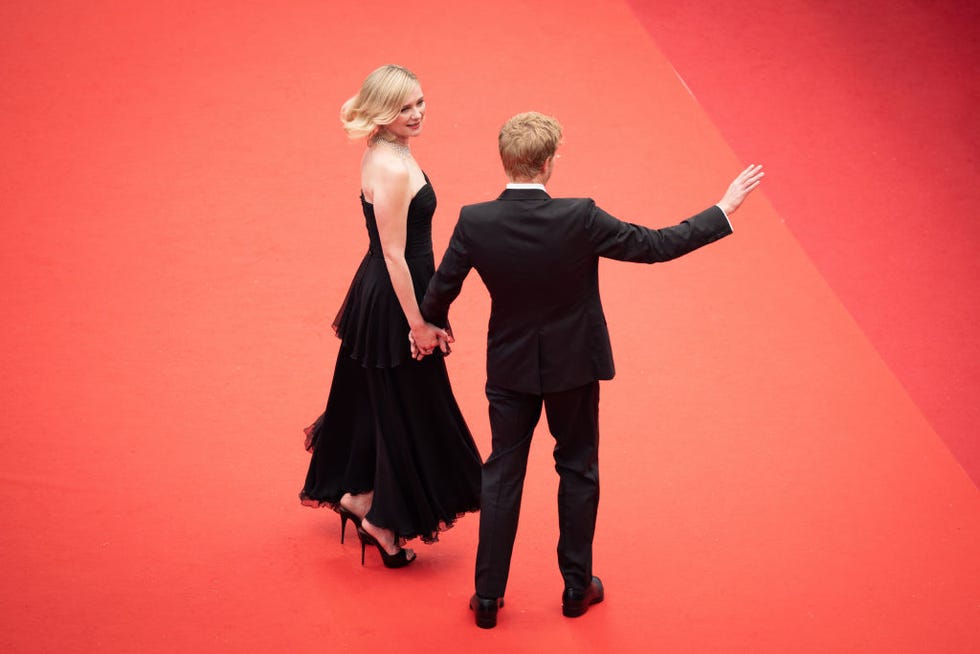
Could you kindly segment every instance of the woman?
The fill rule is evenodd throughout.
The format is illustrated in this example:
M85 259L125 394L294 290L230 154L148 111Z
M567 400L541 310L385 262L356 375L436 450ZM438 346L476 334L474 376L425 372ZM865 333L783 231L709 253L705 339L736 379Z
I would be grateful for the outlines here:
M454 399L444 362L452 336L422 319L418 304L434 271L430 224L437 202L430 182L411 154L410 141L421 133L426 107L417 77L401 66L387 65L370 73L358 94L343 105L340 118L350 137L368 139L361 163L361 200L370 246L355 275L333 327L341 342L326 410L308 429L306 445L312 456L301 499L305 505L333 507L341 516L341 543L348 519L355 523L362 547L362 565L367 544L377 548L386 567L403 567L415 559L413 551L401 548L401 542L417 537L431 543L462 514L479 508L480 455ZM409 335L421 358L412 357Z

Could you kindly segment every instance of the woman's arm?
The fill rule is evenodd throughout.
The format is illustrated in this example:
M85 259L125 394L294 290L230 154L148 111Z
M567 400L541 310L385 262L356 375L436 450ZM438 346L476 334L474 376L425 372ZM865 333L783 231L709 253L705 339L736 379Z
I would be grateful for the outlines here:
M376 182L373 186L373 203L384 259L396 296L411 329L411 338L421 354L430 354L437 346L446 351L451 338L447 332L426 322L422 316L416 298L409 268L405 256L405 249L407 233L407 213L411 199L410 176L406 167L395 165L381 165L377 171Z

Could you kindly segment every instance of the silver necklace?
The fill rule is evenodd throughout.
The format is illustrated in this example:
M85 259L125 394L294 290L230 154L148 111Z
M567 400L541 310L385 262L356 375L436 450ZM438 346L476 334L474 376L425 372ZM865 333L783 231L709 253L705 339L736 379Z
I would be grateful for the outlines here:
M408 146L396 141L386 139L376 135L371 142L373 146L381 143L385 144L391 148L402 158L406 158L411 156L411 151Z

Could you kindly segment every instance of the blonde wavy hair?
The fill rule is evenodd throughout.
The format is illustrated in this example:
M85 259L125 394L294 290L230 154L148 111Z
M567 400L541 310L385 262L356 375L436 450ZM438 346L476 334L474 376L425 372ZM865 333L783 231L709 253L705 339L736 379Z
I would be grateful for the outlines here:
M418 83L416 75L402 66L390 64L379 67L370 73L364 81L358 94L346 101L341 107L340 118L344 129L352 139L362 138L372 136L381 128L393 122L398 115L407 97Z
M499 153L506 173L512 179L531 179L539 173L549 158L553 157L561 140L562 126L555 118L536 112L526 112L514 116L503 125L498 136Z

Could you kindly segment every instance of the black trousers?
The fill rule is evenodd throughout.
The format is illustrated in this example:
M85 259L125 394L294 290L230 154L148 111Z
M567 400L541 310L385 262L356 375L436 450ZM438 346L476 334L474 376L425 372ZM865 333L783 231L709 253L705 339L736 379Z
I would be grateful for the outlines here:
M583 386L555 393L527 394L489 385L485 388L489 403L492 450L482 469L480 528L475 577L477 595L490 598L504 596L519 518L521 500L531 439L544 405L550 432L555 439L554 458L559 477L558 508L560 535L557 550L559 567L566 587L586 588L592 578L592 547L599 496L598 449L599 441L598 422L599 381Z

